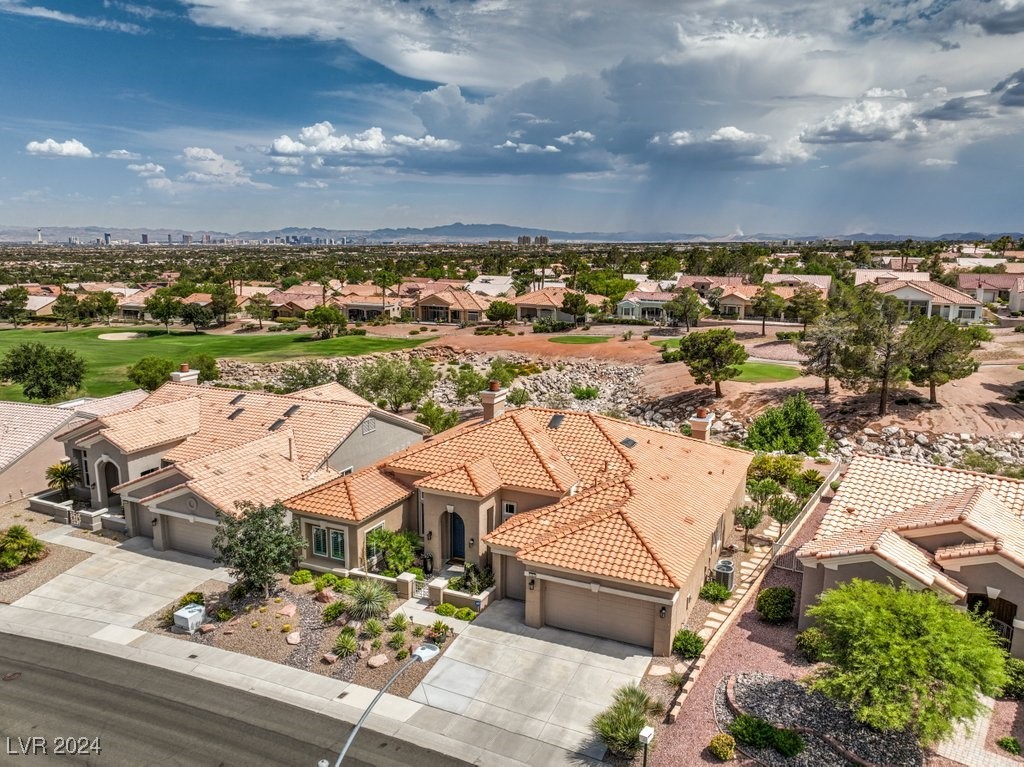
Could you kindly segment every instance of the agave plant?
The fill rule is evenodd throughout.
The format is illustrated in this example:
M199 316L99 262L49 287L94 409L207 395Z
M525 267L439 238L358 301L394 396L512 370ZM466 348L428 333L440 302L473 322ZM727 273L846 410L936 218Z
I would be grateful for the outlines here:
M45 474L47 486L51 489L60 491L62 501L68 500L72 489L81 482L81 472L78 463L63 461L52 465L47 468Z
M335 643L334 650L334 654L341 658L346 658L355 654L358 650L358 641L353 633L342 631L339 635Z
M388 607L395 596L388 587L375 581L362 580L357 582L352 586L349 598L349 614L357 620L366 620L370 618L380 618L386 615Z
M395 632L404 632L409 625L409 621L406 615L402 613L397 613L392 616L387 625L388 630Z

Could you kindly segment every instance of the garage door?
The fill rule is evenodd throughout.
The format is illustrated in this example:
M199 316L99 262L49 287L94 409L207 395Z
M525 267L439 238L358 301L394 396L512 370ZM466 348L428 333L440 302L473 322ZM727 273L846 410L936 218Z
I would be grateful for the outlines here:
M214 553L211 542L215 531L215 526L199 523L191 523L186 520L170 517L168 521L168 526L171 549L206 557L213 557Z
M510 599L525 600L525 568L522 562L512 556L504 556L505 564L505 569L504 573L505 581L505 596Z
M154 528L153 521L157 516L145 506L136 505L136 523L135 534L149 538L154 537Z
M580 588L547 581L544 585L543 597L544 601L543 610L545 623L551 626L610 639L649 648L653 647L656 605L652 602L598 592L594 593L588 588Z

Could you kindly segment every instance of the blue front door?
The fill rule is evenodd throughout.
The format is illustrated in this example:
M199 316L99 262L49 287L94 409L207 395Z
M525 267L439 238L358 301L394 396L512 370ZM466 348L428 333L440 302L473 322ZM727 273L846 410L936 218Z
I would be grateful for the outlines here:
M464 523L460 516L455 513L451 513L451 559L464 559L465 555L465 532Z

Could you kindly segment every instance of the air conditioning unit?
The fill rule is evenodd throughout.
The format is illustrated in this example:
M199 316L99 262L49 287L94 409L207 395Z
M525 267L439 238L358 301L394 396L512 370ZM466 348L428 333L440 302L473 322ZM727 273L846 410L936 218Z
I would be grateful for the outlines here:
M734 589L735 568L734 561L727 559L719 559L714 568L714 578L716 582L724 586L730 591Z
M204 605L192 604L181 608L173 613L174 626L176 630L184 631L190 633L194 633L205 622L206 612Z

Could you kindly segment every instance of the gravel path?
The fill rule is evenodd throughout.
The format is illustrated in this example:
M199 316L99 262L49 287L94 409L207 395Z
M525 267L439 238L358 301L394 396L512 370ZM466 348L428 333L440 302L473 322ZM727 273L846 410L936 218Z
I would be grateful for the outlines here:
M47 544L48 553L45 558L34 563L30 567L14 577L0 581L0 603L12 603L79 563L92 556L88 552L54 544Z
M1021 702L1012 700L996 700L994 707L986 739L986 748L1005 757L1012 758L1020 762L1024 762L1024 758L1013 756L996 745L996 741L1009 735L1015 737L1024 744L1024 706Z

